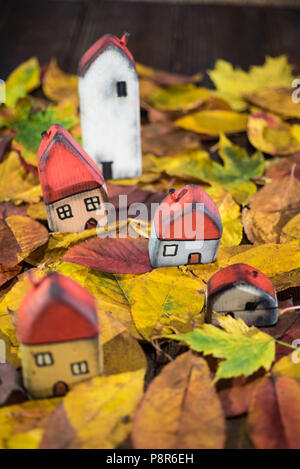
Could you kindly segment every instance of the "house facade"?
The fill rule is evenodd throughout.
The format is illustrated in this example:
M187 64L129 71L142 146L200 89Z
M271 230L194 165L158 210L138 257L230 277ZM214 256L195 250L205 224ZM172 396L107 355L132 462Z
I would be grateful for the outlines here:
M240 264L234 264L222 269L211 277L207 285L206 300L208 317L213 311L224 315L229 314L236 318L240 318L244 320L247 325L264 327L276 324L278 317L278 303L275 289L270 279L261 272L254 268L246 264L238 263Z
M152 267L161 267L179 265L201 264L213 262L216 258L222 235L222 224L220 215L217 206L210 197L201 187L194 185L188 185L175 191L171 189L169 194L162 202L156 211L153 218L148 246L150 259Z
M56 273L50 273L39 281L35 282L23 301L18 316L18 334L21 345L21 353L24 384L31 397L40 398L63 395L77 383L103 373L99 351L99 329L96 309L93 297L81 286L69 278Z
M80 108L83 147L98 166L102 169L105 179L115 179L134 178L140 176L142 171L140 124L139 84L134 59L126 46L127 40L126 34L120 39L114 36L107 34L100 39L85 53L80 61L78 73L79 77L79 86Z
M104 209L101 214L101 208L107 200L107 194L104 179L100 170L74 138L60 125L52 125L49 130L43 133L42 140L38 152L38 169L44 200L46 205L49 227L51 231L66 232L80 232L91 227L95 227L100 219L103 223L105 216Z

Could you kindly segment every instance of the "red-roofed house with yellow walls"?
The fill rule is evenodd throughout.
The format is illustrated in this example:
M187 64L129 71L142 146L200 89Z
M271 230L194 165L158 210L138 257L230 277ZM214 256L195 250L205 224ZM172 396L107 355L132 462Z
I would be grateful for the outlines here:
M207 287L206 298L207 310L210 317L212 312L216 312L224 315L229 314L236 318L242 318L248 326L260 326L262 327L274 325L278 319L278 303L275 289L270 279L257 269L246 264L239 263L228 266L213 275L208 282Z
M88 228L96 227L97 221L106 216L99 210L102 204L108 200L104 178L100 170L74 138L61 125L53 125L42 134L42 140L38 150L38 171L44 199L46 205L49 227L51 231L66 232L80 232Z
M149 254L152 267L159 267L194 264L209 263L215 260L221 240L222 232L222 223L218 208L212 199L201 187L194 185L188 185L176 190L170 189L168 196L161 203L154 215L149 242Z
M107 33L89 48L80 60L78 73L79 78L80 109L83 147L91 157L102 169L105 179L115 179L134 178L140 176L142 171L140 125L140 115L139 84L134 59L127 47L127 37L126 33L121 39Z
M23 301L18 314L18 334L21 345L21 353L24 384L31 397L40 398L63 395L73 386L79 382L98 375L102 373L101 356L99 348L99 329L97 313L94 299L88 291L68 277L52 272L41 279L35 280L31 278L32 286Z

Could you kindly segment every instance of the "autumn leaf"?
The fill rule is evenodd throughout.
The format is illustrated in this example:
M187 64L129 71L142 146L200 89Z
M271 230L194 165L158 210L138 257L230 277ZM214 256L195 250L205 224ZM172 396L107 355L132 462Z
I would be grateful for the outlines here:
M72 263L64 262L59 262L48 269L50 270L54 269L58 272L71 278L80 284L90 292L94 297L99 311L102 311L110 315L120 321L129 331L132 336L138 339L142 339L142 336L138 332L134 324L129 303L115 275L90 269L86 267ZM100 322L102 320L100 315L99 320Z
M78 122L76 107L72 101L65 100L56 106L50 106L44 111L38 111L27 116L12 123L12 127L17 133L13 142L13 147L19 151L27 162L35 166L37 165L36 155L41 139L41 132L50 127L54 122L68 129Z
M256 186L250 179L261 176L264 169L264 160L262 154L258 152L249 157L244 149L231 143L223 134L219 142L219 154L223 164L222 165L211 160L206 152L202 150L191 151L185 154L174 157L156 158L152 155L152 161L155 166L155 171L164 171L173 176L187 176L204 181L211 184L215 183L222 186L226 190L231 193L236 202L242 204L247 203L249 196L256 192Z
M167 122L163 123L155 123L143 126L142 129L142 148L144 153L150 153L157 156L167 156L179 154L185 151L199 148L199 139L195 134L176 127Z
M281 157L273 160L268 160L268 163L272 163L266 168L265 177L273 179L278 179L285 176L291 175L292 172L296 178L300 180L300 151L294 155L285 158ZM273 163L274 160L274 165Z
M0 449L37 449L43 434L43 429L51 413L60 401L60 398L56 398L52 399L48 399L29 401L21 404L0 408Z
M249 93L244 96L250 103L254 105L262 108L273 113L278 114L285 118L300 118L300 109L298 104L292 101L292 97L293 89L288 87L283 88L265 88L257 90L253 93Z
M224 381L225 384L226 382L226 386L218 392L218 396L221 402L224 413L226 418L230 418L240 416L248 412L253 394L258 385L260 384L263 378L255 375L254 375L249 378L246 378L242 376L228 380Z
M232 195L219 186L213 186L206 191L212 198L217 205L220 213L223 227L223 230L221 242L221 246L230 246L239 245L242 239L243 235L243 226L241 218L240 208L238 204L234 201Z
M47 68L46 72L43 78L42 84L43 92L50 100L58 102L64 99L73 100L77 106L78 104L78 80L77 75L68 74L62 71L58 66L56 59L52 59L49 64Z
M198 87L191 83L189 84L184 84L174 85L170 87L154 92L148 99L151 104L156 108L160 110L173 111L186 111L194 109L200 105L206 100L210 97L211 93L208 89Z
M0 286L1 286L7 282L9 280L13 278L22 270L22 266L21 265L17 265L9 267L2 265L0 265ZM1 231L1 227L0 229Z
M11 151L6 158L0 165L0 201L12 201L17 204L24 202L38 202L42 195L41 189L38 178L31 173L27 172L21 165L17 152Z
M248 422L250 435L257 449L300 449L300 384L288 376L283 376L276 378L266 377L254 393L249 411Z
M182 128L202 134L206 134L210 136L218 137L222 133L226 134L229 133L233 133L245 131L247 126L248 114L241 114L228 110L217 110L209 110L201 111L182 117L174 122L175 124Z
M290 125L283 121L276 115L260 111L262 112L256 112L249 117L247 127L248 139L255 148L271 155L286 155L291 154L300 150L300 125L296 124Z
M203 315L200 314L204 303L204 284L190 273L175 267L155 269L151 272L140 275L122 275L115 276L131 307L131 312L136 328L143 338L149 341L153 337L162 335L174 329L183 332L191 330L195 321L203 322Z
M26 394L24 390L21 386L21 376L16 369L12 367L9 363L0 363L0 407L6 406L23 402L27 400Z
M135 415L132 433L133 448L142 449L218 449L223 448L225 441L225 423L220 403L218 399L210 376L210 372L205 360L189 352L179 356L166 366L163 370L151 383Z
M68 262L72 262L83 265L106 272L117 273L142 273L152 270L148 253L148 240L142 238L130 239L129 237L125 238L104 238L94 237L69 249L63 259Z
M40 448L55 449L110 449L118 447L127 437L131 429L131 421L136 408L142 396L143 388L144 370L136 371L94 378L79 385L72 389L54 411L47 423ZM58 424L61 432L56 432Z
M249 376L262 367L266 370L269 369L275 357L275 342L273 338L253 327L249 327L240 319L236 320L229 316L222 316L218 315L218 321L224 330L218 328L209 324L204 324L199 328L185 334L173 335L167 337L186 343L192 350L216 357L226 359L219 364L215 379L229 378L242 375Z
M83 232L77 233L63 233L55 232L49 233L49 237L48 242L32 253L27 257L26 261L31 264L35 266L47 264L51 265L52 264L62 259L62 258L69 248L79 242L87 239L96 235L96 228L94 229L84 230Z
M277 88L283 86L291 86L293 78L292 73L292 68L288 63L286 56L274 57L266 57L264 65L260 66L251 66L248 73L239 68L234 69L232 65L224 60L217 60L214 70L208 71L208 75L213 82L217 90L217 95L228 101L235 110L239 111L246 110L247 104L243 97L247 93L252 93L267 86L270 88Z
M20 65L10 74L6 81L6 106L14 106L19 97L25 97L28 93L36 88L40 85L40 67L37 58L33 57Z
M294 351L288 355L283 357L277 362L275 364L272 370L273 375L278 377L281 376L287 376L296 380L300 385L300 368L299 363L300 353L300 349Z
M142 369L146 370L147 366L147 361L144 353L141 347L135 338L131 336L128 329L117 319L110 314L98 309L98 314L99 322L101 325L101 333L100 337L103 351L104 371L105 376L127 372L136 371Z
M294 243L298 245L300 245L300 214L298 213L297 215L290 220L287 224L283 226L282 231L280 238L280 242L283 243Z
M33 251L39 247L47 243L49 235L47 229L43 225L29 217L25 217L18 215L12 215L7 217L5 221L8 226L13 234L21 251L16 253L19 262L25 258Z
M246 207L242 211L245 231L249 240L254 243L279 243L282 231L290 220L299 213L300 207L300 181L292 176L287 176L274 180L270 183L265 185L262 189L252 196L249 201L250 208ZM297 236L295 231L295 238Z
M169 86L174 85L187 83L198 82L202 79L202 74L199 73L192 76L190 76L168 72L152 68L143 64L136 62L136 69L139 76L140 77L149 79L161 85Z

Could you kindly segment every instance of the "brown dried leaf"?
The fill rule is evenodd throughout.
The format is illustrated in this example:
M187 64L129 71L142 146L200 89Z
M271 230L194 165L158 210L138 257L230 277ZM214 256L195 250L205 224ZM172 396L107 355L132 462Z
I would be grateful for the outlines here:
M287 178L287 176L280 179L274 179L271 183L267 184L260 190L250 198L250 208L244 208L242 214L243 222L245 231L249 240L254 243L279 243L282 229L287 223L292 218L300 211L300 181L292 176Z
M166 449L213 449L223 448L225 441L225 423L221 406L212 382L209 369L204 359L189 352L181 355L167 365L159 375L151 382L135 416L132 433L133 448Z

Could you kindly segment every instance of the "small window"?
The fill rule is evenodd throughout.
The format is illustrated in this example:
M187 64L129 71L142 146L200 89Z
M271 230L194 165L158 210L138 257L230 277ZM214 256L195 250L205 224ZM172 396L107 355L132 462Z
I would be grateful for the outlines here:
M98 209L100 206L100 200L98 196L94 196L89 198L84 199L85 204L86 206L86 210L88 211L92 211Z
M178 245L165 245L163 255L166 256L175 256L177 253Z
M89 373L88 364L86 361L82 361L82 362L73 363L71 364L71 368L72 374L76 376L77 375L87 374Z
M73 217L71 209L71 206L68 204L64 204L66 205L61 206L56 209L57 211L58 217L62 220Z
M117 84L117 93L118 97L126 97L127 95L127 86L126 81L118 81Z
M53 365L54 362L52 354L49 352L43 352L35 355L35 359L36 365L40 367L49 366Z

